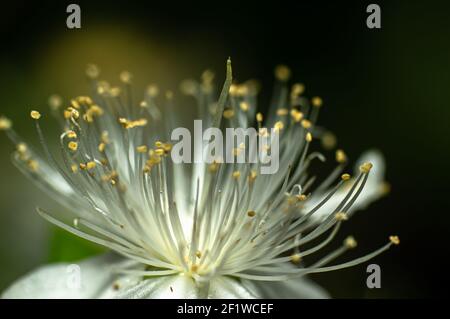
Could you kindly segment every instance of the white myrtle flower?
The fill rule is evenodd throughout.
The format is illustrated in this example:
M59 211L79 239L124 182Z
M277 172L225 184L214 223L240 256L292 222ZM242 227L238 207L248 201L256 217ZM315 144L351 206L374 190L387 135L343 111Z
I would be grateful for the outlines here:
M321 255L321 249L332 242L342 223L358 209L379 198L385 190L383 159L379 152L367 152L358 163L353 175L343 172L348 158L342 150L336 150L336 168L320 183L307 172L317 159L325 161L324 154L308 151L316 138L320 139L326 148L334 147L335 137L316 123L322 100L318 97L308 99L303 96L304 86L298 83L288 88L290 70L283 65L276 68L277 83L267 118L256 111L258 87L257 82L232 83L231 64L228 60L225 83L217 100L211 71L204 72L200 82L190 80L182 82L181 91L196 98L199 116L206 127L260 127L260 134L270 134L262 127L274 127L279 139L279 170L274 174L259 174L259 163L222 163L219 159L214 163L176 164L171 161L170 132L180 115L174 104L174 93L168 92L161 99L156 84L149 87L142 102L136 103L131 93L131 73L123 72L120 77L122 84L116 87L98 79L99 71L93 64L86 71L94 89L93 95L74 98L66 108L59 97L53 95L50 100L51 111L61 125L60 152L52 152L39 122L46 119L37 111L31 111L43 152L39 152L22 140L13 130L11 121L5 117L0 117L0 127L17 146L12 158L19 169L65 208L62 212L50 213L38 207L39 214L52 223L76 235L110 249L112 253L79 262L79 284L75 288L69 285L68 264L56 264L43 267L20 279L2 294L4 298L320 298L329 296L325 291L304 277L309 274L337 270L366 262L400 241L397 236L391 236L388 243L379 249L360 258L339 264L331 264L335 258L357 245L354 237L349 237L332 253Z

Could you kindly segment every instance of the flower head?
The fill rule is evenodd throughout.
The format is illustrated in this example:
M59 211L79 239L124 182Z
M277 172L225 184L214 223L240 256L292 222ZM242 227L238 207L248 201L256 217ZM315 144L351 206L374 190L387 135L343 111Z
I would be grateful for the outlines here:
M268 115L257 112L257 94L260 86L254 81L233 84L230 59L225 82L217 99L212 71L203 72L200 82L188 80L181 83L181 91L194 97L198 106L198 114L206 127L257 127L259 137L279 138L279 168L275 174L260 174L260 162L226 163L220 158L211 163L177 164L170 159L173 146L170 132L179 118L174 105L174 93L168 91L161 99L156 85L149 86L143 100L137 103L131 92L132 75L124 71L120 77L122 84L116 87L98 79L100 72L96 65L89 66L87 72L94 89L92 96L78 96L63 106L62 98L52 96L49 102L52 113L60 123L59 154L52 152L40 123L46 118L46 112L31 111L43 152L43 157L19 137L13 129L11 121L4 117L0 118L0 126L17 146L12 158L18 168L63 205L68 212L53 214L38 207L38 212L50 222L76 235L115 251L124 258L118 259L109 257L84 264L88 274L94 268L107 267L102 280L110 283L105 291L92 292L88 286L84 296L155 297L165 296L204 297L242 296L247 297L278 296L269 282L276 282L285 292L293 288L292 296L301 296L300 292L311 287L305 280L291 281L309 274L336 270L365 262L399 242L398 236L391 236L387 244L363 257L339 264L330 265L339 255L357 246L356 240L350 236L333 252L321 256L321 249L332 242L342 225L358 208L382 195L382 159L378 153L369 153L367 161L362 162L352 176L343 170L349 161L343 150L335 151L336 167L320 184L308 171L316 160L326 160L320 152L308 152L314 141L320 139L326 149L333 148L336 141L332 134L317 124L319 111L325 102L319 97L305 98L303 84L287 85L292 72L285 66L276 67L277 84ZM236 156L250 147L246 142L228 151ZM27 281L16 284L8 292L12 296L27 285Z

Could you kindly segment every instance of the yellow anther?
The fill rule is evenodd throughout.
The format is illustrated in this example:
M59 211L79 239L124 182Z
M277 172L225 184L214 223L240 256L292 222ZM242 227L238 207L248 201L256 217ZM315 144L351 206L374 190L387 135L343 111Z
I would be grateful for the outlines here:
M146 145L140 145L142 146L137 146L136 149L137 152L140 153L146 153L148 149Z
M260 128L258 131L258 134L262 137L268 137L269 135L267 128L263 127L264 128Z
M194 80L188 79L187 80L183 80L180 85L180 89L183 94L190 95L194 96L197 92L197 89L198 85Z
M304 118L301 122L302 127L306 129L307 129L311 128L312 124L309 120L305 119Z
M299 122L303 119L303 113L295 109L292 109L290 112L290 114L294 121L298 123Z
M71 117L75 119L78 119L79 117L79 111L72 107L68 107L64 112L64 118L66 119L70 119Z
M234 117L235 111L234 113L234 109L227 109L223 111L223 117L227 119L232 119L230 118Z
M390 242L394 244L394 245L398 245L400 244L400 240L398 236L390 236L389 238Z
M237 148L233 148L232 152L233 156L239 156L241 152L241 149Z
M237 92L236 92L238 96L244 96L248 95L249 91L249 89L247 85L243 84L242 84L237 87Z
M289 68L285 65L278 65L275 69L275 76L278 80L282 81L286 81L290 78L291 72Z
M284 127L284 123L282 121L278 121L274 124L274 128L275 132L277 132L281 131Z
M147 119L143 118L137 120L131 121L125 118L119 118L119 122L124 128L128 129L141 126L145 126L147 123Z
M254 211L248 211L247 214L249 217L254 217L256 214L256 212Z
M150 84L147 88L147 95L153 98L157 96L158 96L159 92L159 89L157 85L155 84Z
M250 171L248 178L248 181L251 183L255 181L257 177L257 172L255 170L251 170L253 171Z
M104 112L102 108L101 108L97 105L91 105L84 115L83 118L88 122L92 122L94 117L95 116L99 116L103 115Z
M72 172L75 173L78 171L78 166L76 164L72 164L71 167Z
M114 180L115 182L115 180L118 176L117 172L113 170L112 172L111 170L111 173L104 175L100 178L102 178L102 181L107 182L109 181L110 182Z
M169 143L164 143L162 147L166 153L170 152L172 148L172 145Z
M101 81L97 83L97 90L98 94L103 95L108 92L109 92L110 88L110 84L108 82L104 81Z
M339 212L335 214L335 216L336 220L340 221L344 221L348 220L348 217L346 213L344 212Z
M71 117L75 118L73 119L78 119L80 115L79 111L74 108L69 108L71 111Z
M49 105L52 110L57 110L61 107L62 103L62 98L58 95L54 94L49 97L48 102Z
M261 123L263 121L263 117L262 113L258 112L256 115L256 119L258 123Z
M207 83L211 83L213 80L215 75L211 70L207 69L208 70L203 71L201 75L201 78L203 82Z
M71 130L67 132L67 137L70 138L77 138L77 135L75 131Z
M197 258L201 258L202 254L200 251L196 251L195 255L196 255Z
M307 198L307 196L303 194L298 194L300 195L296 195L297 200L300 201L305 201Z
M1 117L0 118L0 130L9 130L12 126L12 121L7 118L3 116Z
M373 166L372 163L368 162L364 163L360 166L360 171L363 173L369 173Z
M132 123L131 127L143 126L147 125L147 119L143 118L137 120L132 122L131 125Z
M121 94L121 88L117 87L114 87L110 88L109 93L112 95L110 96L117 97Z
M25 143L21 143L17 144L16 148L18 153L22 154L22 155L26 153L27 151L27 147Z
M97 65L93 64L89 64L86 69L86 74L89 78L94 79L98 77L100 73L100 70Z
M165 95L166 99L170 100L173 99L174 95L174 94L171 90L167 90L165 93Z
M80 162L79 167L81 170L85 170L86 168L86 164L85 163L81 163Z
M89 171L90 170L96 167L96 162L92 161L90 161L86 163L86 167Z
M77 99L79 103L85 104L87 105L91 105L93 104L93 100L88 96L79 96Z
M237 180L239 179L241 174L240 171L235 171L232 173L232 177Z
M147 102L145 101L141 101L139 105L141 108L147 108L148 106Z
M238 86L235 84L231 84L229 91L229 94L232 96L236 96L237 94Z
M146 163L151 167L155 165L160 163L161 162L161 158L160 156L156 154L156 151L147 161Z
M40 119L41 115L38 111L32 110L30 113L31 118L36 120Z
M156 149L155 152L155 154L159 156L163 156L165 153L164 149Z
M319 97L313 97L311 101L311 102L314 107L318 107L322 106L323 102L323 100Z
M297 204L298 200L296 196L288 196L286 199L289 206L291 206Z
M79 96L75 98L76 101L81 104L85 104L86 102L86 97L84 96Z
M198 270L198 265L194 264L192 265L191 266L191 271L192 273L196 273Z
M347 237L344 241L344 246L350 249L356 248L357 246L357 242L353 236L351 236Z
M39 165L37 161L32 159L28 160L27 164L29 169L33 172L35 172L39 169Z
M211 163L208 167L208 170L211 172L216 172L218 170L219 166L219 164L218 163L214 161L215 162Z
M294 254L290 256L290 259L292 263L297 264L301 261L301 255L299 254Z
M244 101L239 104L241 110L245 112L249 110L250 106L249 108L249 103L248 103Z
M109 135L108 131L103 131L101 135L101 139L103 143L108 144L110 143L109 136Z
M66 109L63 114L65 119L69 119L71 116L72 112Z
M304 84L301 83L297 83L292 86L291 95L295 97L300 95L304 92L305 88Z
M344 181L346 181L350 179L352 177L347 173L345 173L341 175L341 179Z
M158 148L162 148L163 146L163 142L159 141L156 141L155 143L155 147Z
M72 151L76 151L78 148L78 143L73 141L70 141L68 144L68 148Z
M345 153L342 149L338 149L337 151L336 149L335 157L336 161L341 164L347 162L347 157Z
M276 114L279 116L284 116L288 114L289 112L290 111L286 108L281 108L277 110Z
M130 83L132 78L132 74L130 72L126 71L122 71L120 74L120 80L124 83Z
M311 142L313 138L311 133L309 131L306 135L305 139L307 142Z
M78 110L80 109L80 105L77 100L73 99L71 101L71 107L72 107Z
M102 153L105 151L106 145L104 142L100 142L102 143L99 143L98 147L98 151Z
M334 134L330 132L325 132L322 137L321 139L322 145L326 150L330 150L334 148L336 146L337 142L336 138Z

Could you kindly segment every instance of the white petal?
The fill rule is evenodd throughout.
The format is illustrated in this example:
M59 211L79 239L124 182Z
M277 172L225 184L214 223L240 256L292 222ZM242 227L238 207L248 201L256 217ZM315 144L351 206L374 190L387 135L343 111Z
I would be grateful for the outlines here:
M329 295L319 286L304 278L299 278L282 282L256 282L238 279L222 276L212 280L209 287L208 298L215 299L244 299L267 298L312 298L316 299L325 298L329 298ZM118 298L139 298L162 299L184 299L203 298L202 294L192 278L182 275L172 275L149 279L142 282L138 285L116 296Z
M257 292L253 291L243 284L237 279L222 276L215 279L211 282L210 287L208 298L217 299L254 299L260 297Z
M15 282L2 294L2 298L15 299L47 299L60 298L64 299L69 298L96 298L114 282L113 276L109 269L111 265L118 260L116 256L109 254L88 259L75 264L63 263L55 264L41 267Z
M304 276L298 278L294 278L284 281L273 282L271 281L253 281L245 280L241 283L260 298L273 299L319 299L330 298L329 294L322 288ZM295 269L296 267L291 264L281 264L280 267L284 267L288 269Z
M171 275L148 279L116 296L116 298L138 298L161 299L193 299L206 297L202 293L202 289L198 287L192 278L184 275ZM210 284L207 298L218 299L230 299L234 298L241 299L249 299L258 297L236 279L225 277L219 277L213 279Z
M118 294L115 298L126 299L140 299L144 298L151 299L190 299L199 298L198 290L193 279L187 276L181 275L172 275L168 276L165 276L150 278L143 281L137 285L126 290Z
M322 288L308 279L302 277L280 282L247 282L246 285L254 287L254 290L258 292L260 298L275 299L319 299L330 298L329 294Z
M373 165L364 189L350 209L350 211L354 211L366 208L369 204L378 199L383 195L384 176L385 166L383 157L380 152L372 150L364 153L357 161L354 170L354 175L359 174L359 166L365 162L371 162ZM316 212L312 215L316 220L320 220L332 213L345 197L351 185L349 181L347 187L343 187ZM305 212L307 212L314 208L316 205L320 203L329 191L322 193L313 193L311 197L305 203Z
M156 277L143 280L132 276L118 276L111 271L111 267L120 262L121 258L111 254L107 254L82 261L76 264L61 263L42 267L20 279L16 282L3 293L2 298L15 299L57 299L116 298L135 299L139 298L160 299L184 299L205 298L202 290L191 277L184 275L175 275ZM215 299L242 299L265 298L325 298L329 296L319 287L304 279L296 279L283 282L255 282L222 276L211 280L207 297Z

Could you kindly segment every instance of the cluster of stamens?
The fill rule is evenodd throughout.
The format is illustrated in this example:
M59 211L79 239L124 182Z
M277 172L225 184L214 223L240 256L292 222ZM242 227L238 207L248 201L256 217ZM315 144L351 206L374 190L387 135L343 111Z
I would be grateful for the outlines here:
M356 240L351 236L334 252L308 265L308 258L333 240L340 227L353 213L350 209L363 189L372 168L372 163L362 163L359 174L353 177L342 171L349 160L342 149L335 150L336 170L314 191L315 177L309 176L307 171L315 158L322 159L323 155L307 152L314 139L320 139L326 149L335 148L336 140L332 133L317 129L317 118L324 101L319 97L308 99L304 96L305 86L298 82L289 89L287 85L291 72L286 66L278 66L275 71L277 82L274 102L266 119L255 107L259 84L255 81L232 83L231 65L228 61L226 80L218 100L215 95L214 76L211 71L204 72L199 83L193 80L183 81L181 91L197 99L199 115L212 127L255 126L262 137L278 134L280 139L280 169L276 174L268 176L258 174L258 163L225 163L220 159L210 164L185 165L180 172L171 161L172 144L166 141L169 134L162 132L162 113L158 107L159 87L150 85L143 99L136 106L130 88L132 77L128 71L121 74L122 87L116 87L98 79L99 71L96 66L89 66L87 73L95 88L93 95L73 98L64 109L62 98L53 95L49 100L51 111L61 125L61 153L58 158L51 152L39 123L45 116L34 110L29 114L35 123L44 156L30 150L13 129L11 120L0 116L0 130L4 130L16 145L14 162L41 186L52 192L63 195L61 201L72 213L72 224L39 208L40 214L53 223L77 235L110 248L136 262L118 271L146 276L155 276L178 273L188 274L199 282L204 282L215 276L225 275L256 280L283 280L311 273L328 271L348 267L366 261L400 242L397 236L390 236L388 244L374 252L356 260L333 266L325 266L344 252L357 246ZM344 189L348 190L341 202L325 216L315 220L313 216L328 200ZM318 191L323 192L323 198L316 206L306 210L305 205ZM243 143L231 150L236 157L249 148ZM174 92L168 91L163 99L168 104L174 97ZM325 234L329 235L315 246L310 244ZM329 188L335 179L340 179L336 185ZM272 134L265 126L274 128ZM286 269L285 264L296 265Z

